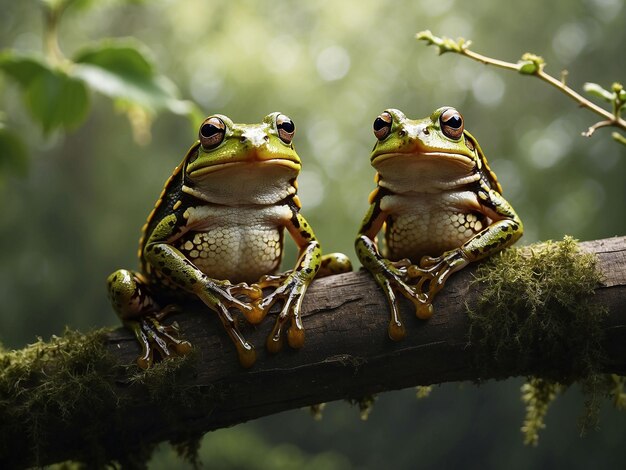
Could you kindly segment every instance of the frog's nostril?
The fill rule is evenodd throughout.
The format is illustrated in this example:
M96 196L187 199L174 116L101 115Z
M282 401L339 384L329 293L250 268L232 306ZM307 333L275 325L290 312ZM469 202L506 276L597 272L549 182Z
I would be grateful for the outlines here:
M241 141L242 143L247 141L247 137L246 136L242 136L240 139L240 143Z

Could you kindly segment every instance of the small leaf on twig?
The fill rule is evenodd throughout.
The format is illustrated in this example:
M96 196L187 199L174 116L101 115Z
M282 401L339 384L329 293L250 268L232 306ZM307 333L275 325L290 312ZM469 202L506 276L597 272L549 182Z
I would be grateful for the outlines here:
M536 74L542 70L545 65L544 59L540 56L530 53L524 53L518 63L519 67L519 71L521 74L532 75Z
M615 94L605 89L598 84L588 82L584 84L583 88L587 93L591 95L602 99L608 102L613 102L616 96Z
M439 53L440 55L447 52L452 52L461 53L471 45L471 41L467 41L463 38L458 38L456 41L450 38L434 36L431 31L425 30L416 34L416 39L423 40L429 44L427 45L436 45L439 49Z

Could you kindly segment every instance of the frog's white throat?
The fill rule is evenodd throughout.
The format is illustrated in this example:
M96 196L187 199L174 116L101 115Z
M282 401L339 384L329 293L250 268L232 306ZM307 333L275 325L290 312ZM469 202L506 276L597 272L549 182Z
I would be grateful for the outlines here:
M236 206L245 205L269 205L277 203L296 193L294 182L298 174L297 170L281 165L258 162L229 166L225 165L223 169L212 172L195 181L186 178L182 190L186 193L212 204Z

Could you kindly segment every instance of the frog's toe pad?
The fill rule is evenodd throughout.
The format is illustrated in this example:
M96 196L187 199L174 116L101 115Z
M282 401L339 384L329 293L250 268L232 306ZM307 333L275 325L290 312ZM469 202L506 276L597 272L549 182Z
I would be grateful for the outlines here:
M290 327L287 332L289 346L295 349L299 349L304 346L305 338L305 333L303 328Z
M424 303L420 302L415 305L415 311L416 317L422 320L427 320L432 317L434 309L431 303Z

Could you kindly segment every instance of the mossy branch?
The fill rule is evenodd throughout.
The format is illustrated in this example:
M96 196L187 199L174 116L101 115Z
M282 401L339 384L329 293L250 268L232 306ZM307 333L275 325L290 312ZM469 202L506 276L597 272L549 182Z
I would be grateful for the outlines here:
M0 352L0 469L46 464L71 459L98 466L112 461L136 465L145 460L156 443L168 440L179 444L190 441L205 432L290 409L341 399L360 401L379 392L451 381L501 379L512 376L539 376L524 392L529 410L525 427L527 441L532 442L545 412L544 405L560 387L611 372L626 376L626 237L580 243L581 253L572 239L511 250L453 276L435 302L436 313L428 322L414 318L410 304L401 304L409 335L397 344L387 338L388 309L384 297L366 272L350 273L314 281L304 303L304 322L308 337L301 351L286 350L271 357L261 347L272 325L271 318L256 328L245 326L242 331L259 350L258 364L246 371L238 365L235 351L214 314L202 306L190 305L176 317L183 335L195 345L193 356L161 362L143 373L133 363L140 349L132 336L124 329L94 332L86 335L69 332L48 342L40 341L22 350ZM610 383L616 405L624 405L623 382L617 379ZM559 385L548 390L543 384L557 381ZM188 443L180 448L193 449Z
M544 71L546 64L543 58L533 53L525 53L517 63L512 63L482 55L469 49L471 42L462 38L455 40L445 37L437 37L427 30L417 33L416 39L425 41L429 45L437 46L440 54L450 52L462 55L486 65L491 65L501 68L518 72L523 75L534 76L554 87L575 101L582 107L586 108L599 115L605 119L595 123L581 134L589 138L598 129L605 127L615 127L626 132L626 121L620 115L626 104L626 91L621 83L616 82L612 84L611 90L607 90L595 83L585 83L584 91L611 104L611 111L605 109L585 98L566 84L567 71L563 71L559 80ZM616 132L611 135L618 142L626 145L626 137Z

